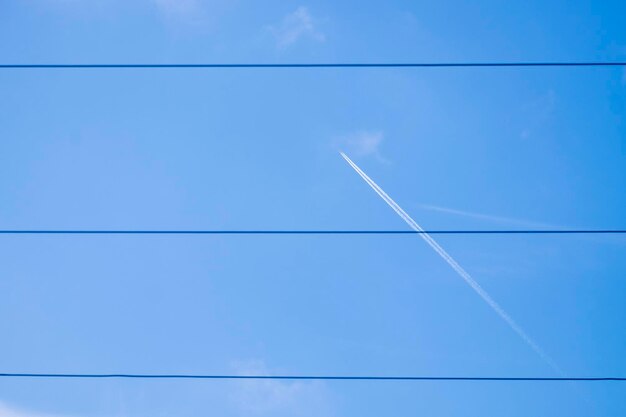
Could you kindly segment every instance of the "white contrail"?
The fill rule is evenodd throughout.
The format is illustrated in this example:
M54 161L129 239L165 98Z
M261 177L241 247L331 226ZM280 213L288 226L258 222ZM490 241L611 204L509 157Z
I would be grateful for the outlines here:
M491 297L438 243L429 235L397 204L344 153L340 152L341 155L350 165L374 190L398 215L430 245L466 282L528 345L548 364L559 373L563 373L556 364L523 330Z
M417 204L418 207L423 209L445 213L467 217L484 220L501 223L515 224L520 226L544 228L552 228L555 226L549 224L518 219L506 217L495 216L487 214L478 213L433 205L427 204Z

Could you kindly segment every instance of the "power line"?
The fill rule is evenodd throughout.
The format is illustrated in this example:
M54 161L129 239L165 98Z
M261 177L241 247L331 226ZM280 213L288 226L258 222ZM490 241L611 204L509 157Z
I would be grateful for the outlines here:
M0 373L0 377L11 378L81 378L86 379L109 378L148 379L197 379L244 380L353 380L386 381L465 381L524 382L563 382L567 381L592 382L609 381L626 382L626 377L509 377L441 376L334 376L320 375L316 376L306 375L224 375L174 374L78 374L56 373Z
M242 69L261 68L446 68L495 67L613 67L626 66L626 62L618 61L554 61L550 62L455 62L409 63L301 63L266 64L259 63L237 64L233 63L213 64L204 63L194 64L187 63L157 64L152 63L146 64L23 64L0 64L0 69L133 69L221 69L227 69L238 68Z
M0 229L0 234L11 235L30 235L49 234L54 235L59 234L78 235L82 234L87 235L129 235L133 234L138 235L303 235L307 234L312 235L372 235L435 234L466 235L495 234L626 234L626 229L562 229L508 230L428 230L424 231L404 230L77 230L42 230L20 229Z

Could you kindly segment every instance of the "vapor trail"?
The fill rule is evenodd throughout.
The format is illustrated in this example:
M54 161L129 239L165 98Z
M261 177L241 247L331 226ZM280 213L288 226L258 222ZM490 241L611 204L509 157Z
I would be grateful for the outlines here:
M420 236L428 243L430 247L438 253L493 310L525 341L544 361L560 374L563 373L556 364L495 301L491 297L446 251L429 235L392 199L345 154L340 152L341 155L348 163L397 214L414 230L420 232Z

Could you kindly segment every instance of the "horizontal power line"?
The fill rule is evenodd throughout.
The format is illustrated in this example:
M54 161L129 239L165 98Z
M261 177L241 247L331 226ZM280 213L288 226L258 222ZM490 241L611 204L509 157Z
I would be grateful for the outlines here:
M0 230L0 234L12 235L59 234L77 235L82 234L103 234L120 235L125 234L150 235L273 235L370 235L385 234L389 235L416 234L448 234L452 235L475 234L626 234L626 229L557 229L515 230L428 230L424 231L404 230L30 230L7 229Z
M181 69L224 68L240 68L244 69L259 68L446 68L493 67L611 67L626 66L626 61L605 61L601 62L585 61L554 61L552 62L442 62L420 63L314 63L284 63L280 64L244 63L239 64L233 63L212 64L206 63L193 64L189 63L157 64L153 63L141 64L123 64L119 63L109 64L0 64L0 69L124 69L158 69L177 68Z
M552 382L576 381L585 382L615 381L626 382L626 377L501 377L425 376L329 376L277 375L208 375L186 374L93 374L37 373L0 373L0 377L31 378L83 378L87 379L108 378L153 379L209 379L232 380L341 380L400 381L492 381L496 382L517 381L537 382L541 381Z

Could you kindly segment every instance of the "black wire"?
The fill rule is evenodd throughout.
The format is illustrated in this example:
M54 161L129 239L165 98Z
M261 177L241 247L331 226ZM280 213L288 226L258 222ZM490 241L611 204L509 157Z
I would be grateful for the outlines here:
M238 380L242 379L251 380L354 380L393 381L498 381L502 382L511 381L535 381L556 382L575 381L586 382L613 381L626 382L626 377L491 377L431 376L333 376L271 375L214 375L180 374L77 374L35 373L0 373L0 377L35 378L122 378L145 379L207 379Z
M423 231L405 230L42 230L20 229L7 229L0 230L0 234L76 234L154 234L187 235L199 234L226 235L289 235L308 234L331 235L388 234L392 235L401 234L449 234L453 235L472 234L622 234L626 233L626 229L569 229L503 230L427 230Z
M459 68L476 67L607 67L626 66L626 62L616 61L594 62L590 61L584 62L562 62L555 61L551 62L462 62L454 63L450 62L420 63L303 63L263 64L259 63L243 64L142 64L0 64L0 69L110 69L117 68L121 69L178 68L184 69L197 68L430 68L453 67Z

